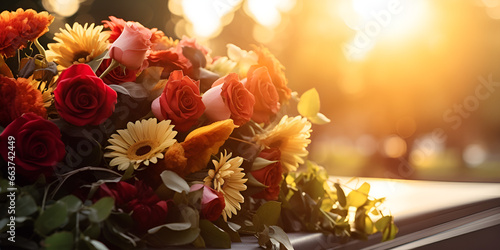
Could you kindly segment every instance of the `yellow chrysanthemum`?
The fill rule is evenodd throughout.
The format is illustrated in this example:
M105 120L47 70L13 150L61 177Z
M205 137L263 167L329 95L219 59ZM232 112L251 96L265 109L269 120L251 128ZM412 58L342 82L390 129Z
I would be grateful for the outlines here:
M68 24L66 24L65 29L60 29L61 33L57 33L54 35L54 39L58 43L49 43L48 46L49 49L46 54L48 60L56 62L60 68L64 69L76 63L86 63L91 61L103 53L108 47L108 40L109 34L102 32L103 26L101 25L94 26L92 23L89 27L87 23L83 26L76 22L75 22L72 27Z
M285 115L275 127L261 134L257 134L254 138L257 144L264 148L278 148L281 152L281 164L284 168L285 172L294 171L298 168L298 165L304 163L304 159L303 158L307 156L308 152L306 148L311 141L309 138L312 131L311 128L311 124L307 119L300 116L293 117L289 117Z
M156 118L151 118L147 120L137 121L135 123L129 122L127 125L127 129L117 130L118 134L113 134L108 141L112 144L105 148L113 151L105 153L105 157L113 158L110 163L111 166L118 166L118 170L126 170L129 166L131 162L136 170L142 164L148 166L150 162L153 163L157 163L158 159L162 159L165 150L176 142L175 135L176 137L177 132L173 130L174 125L170 125L170 120L165 120L158 123Z
M240 192L248 189L244 183L248 180L243 178L245 174L240 166L243 162L243 158L237 157L231 159L232 153L223 152L225 154L222 153L219 161L212 160L216 169L210 169L207 176L204 180L204 184L212 187L224 195L225 203L226 205L222 213L224 220L227 221L227 217L231 218L233 214L237 214L237 210L241 209L240 203L244 203L244 198Z

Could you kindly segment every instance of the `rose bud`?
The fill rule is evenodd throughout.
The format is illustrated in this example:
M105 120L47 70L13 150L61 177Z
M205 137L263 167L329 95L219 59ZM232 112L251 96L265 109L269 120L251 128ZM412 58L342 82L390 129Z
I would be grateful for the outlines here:
M72 124L77 126L92 125L99 125L112 115L117 101L117 93L103 82L104 81L96 76L89 65L85 64L74 64L62 72L58 80L57 86L54 92L55 106L61 118Z
M50 176L53 172L53 167L64 158L66 152L64 143L61 140L61 134L59 128L53 123L33 113L26 113L12 122L11 122L0 135L0 153L5 161L14 162L16 169L16 173L23 176L32 181L36 180L41 173L46 176Z
M253 108L255 104L255 99L253 94L249 92L239 80L237 73L231 73L224 77L220 78L213 83L212 88L205 92L202 99L206 107L205 115L212 121L219 121L231 118L237 126L242 125L249 121L253 114Z
M140 71L148 66L147 55L152 44L150 40L153 32L137 23L130 22L125 25L123 32L120 35L109 48L109 56L120 64L131 70L136 70Z
M225 207L225 201L222 193L202 184L195 184L190 187L190 192L196 191L203 188L203 192L201 202L201 217L210 221L214 221L218 219L222 212Z
M251 173L256 180L257 180L268 187L262 191L258 193L253 195L254 198L262 198L266 200L277 200L279 195L280 189L280 184L283 178L282 174L283 170L280 162L281 154L278 148L271 148L270 149L266 149L261 152L258 157L271 161L277 161L270 164L265 167L251 172Z
M194 82L189 76L184 76L181 70L176 70L171 73L161 95L152 102L151 107L153 113L157 119L161 120L170 119L175 126L175 130L183 132L189 130L192 126L198 122L198 118L202 115L205 110L205 106L202 101L199 90L199 81Z

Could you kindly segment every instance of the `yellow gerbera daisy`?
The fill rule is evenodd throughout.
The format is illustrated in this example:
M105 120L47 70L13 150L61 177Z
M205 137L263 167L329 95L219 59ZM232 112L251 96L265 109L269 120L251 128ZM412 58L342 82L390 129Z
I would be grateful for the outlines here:
M101 25L94 26L92 23L89 27L87 23L83 26L76 22L75 22L72 27L68 24L64 25L66 29L60 29L61 33L57 33L54 35L54 39L58 43L49 43L48 46L49 49L46 54L48 60L56 62L60 68L64 69L76 63L86 63L91 61L103 53L108 47L108 40L109 34L102 32L103 26Z
M261 134L255 135L254 139L258 145L259 145L263 148L278 148L281 152L281 164L284 168L285 172L294 171L298 168L298 165L304 163L304 159L303 158L307 156L308 152L306 148L311 141L309 138L312 131L311 128L311 124L307 119L300 116L293 117L289 117L285 115L275 127Z
M213 163L216 169L210 169L207 176L204 180L204 184L212 187L224 195L225 203L226 205L222 213L224 220L227 221L227 217L231 218L233 214L237 214L237 210L241 209L240 203L244 203L244 198L240 192L248 189L244 183L248 180L243 178L245 174L240 166L243 162L243 158L237 157L231 159L232 153L223 152L225 154L221 153L220 161L213 160Z
M113 134L108 141L111 144L105 148L113 151L105 153L105 157L113 158L110 163L111 166L118 166L118 170L126 170L129 166L131 162L136 170L142 164L148 166L150 162L153 163L157 163L158 159L162 159L165 150L176 142L175 135L176 137L177 132L173 130L174 125L170 125L171 120L165 120L158 123L156 118L151 118L147 120L137 121L135 123L129 122L127 125L127 129L117 130L118 134Z

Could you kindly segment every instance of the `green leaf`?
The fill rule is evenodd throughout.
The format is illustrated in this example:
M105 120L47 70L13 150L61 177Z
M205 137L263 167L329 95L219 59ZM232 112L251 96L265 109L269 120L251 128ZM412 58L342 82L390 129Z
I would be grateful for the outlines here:
M269 187L260 182L250 173L248 173L247 176L247 182L245 184L250 187L254 187L261 188L263 189Z
M394 225L393 217L391 216L385 216L381 218L376 222L375 221L375 226L378 231L382 232L382 241L388 241L394 239L399 230L395 224Z
M172 246L176 246L189 244L195 241L200 234L200 228L190 228L186 230L182 231L177 231L171 230L165 227L164 227L154 234L147 234L144 238L148 243L154 247Z
M287 235L280 227L276 226L272 226L268 227L266 226L262 232L257 234L258 240L259 245L266 248L267 249L281 249L292 250L294 249Z
M173 231L183 231L189 229L192 225L192 224L188 222L183 222L185 223L171 223L162 225L149 229L148 232L149 234L153 234L157 232L162 228L167 228Z
M92 69L93 72L96 72L99 67L104 59L105 59L109 58L108 54L108 50L105 50L104 52L99 55L91 61L87 63Z
M2 194L8 192L8 188L10 187L9 182L8 180L4 179L0 179L0 194Z
M304 93L300 98L297 108L300 114L310 120L312 123L320 125L325 124L331 121L323 113L319 113L320 109L320 100L319 95L316 89L312 88Z
M359 207L365 204L368 198L368 194L370 190L370 185L366 182L361 185L361 187L356 190L351 191L348 195L346 200L347 206Z
M19 217L28 216L32 214L38 210L38 207L34 199L29 195L22 195L17 199L16 204L16 216Z
M375 226L377 230L378 231L382 232L385 229L390 225L392 218L392 216L385 216L379 219L379 220L375 222Z
M84 235L90 237L88 238L96 239L100 236L101 232L101 228L99 223L91 223L85 230L83 233Z
M241 239L239 234L237 231L242 227L237 224L231 222L227 222L222 219L222 217L219 217L216 221L212 222L215 223L213 224L225 231L229 236L230 237L232 242L241 242Z
M203 219L204 220L200 220L200 227L201 231L200 233L203 238L203 239L207 246L213 247L216 248L231 248L231 239L228 233L216 226L211 222L207 220Z
M81 200L75 196L73 195L68 195L59 200L66 204L68 212L73 213L79 210L82 204Z
M42 212L36 220L34 225L36 231L42 235L47 235L52 231L64 225L68 222L68 217L66 204L58 200L57 202Z
M341 188L339 183L335 183L334 186L336 188L337 192L337 198L341 207L346 207L346 197L344 192L342 188Z
M93 247L95 248L93 249L100 250L108 250L108 249L102 242L95 240L92 239L89 241L92 246Z
M251 171L255 171L266 167L271 164L278 162L276 161L271 161L260 157L256 157L252 165L251 170Z
M133 177L134 172L135 168L134 170L134 164L132 163L130 163L129 167L126 169L120 180L120 181L124 181L129 179Z
M311 117L316 115L320 110L320 100L319 95L316 89L312 88L302 94L302 95L297 106L298 111L302 116L307 117Z
M395 224L393 223L391 223L390 226L383 231L383 236L382 241L386 241L393 240L396 236L399 230Z
M281 204L280 202L272 201L268 201L259 207L259 208L256 212L256 213L253 217L253 223L256 228L257 231L261 231L264 229L264 225L269 226L276 225L280 216L281 208Z
M103 197L94 204L88 209L90 209L89 220L92 222L96 223L104 221L110 214L112 209L113 209L114 203L114 199L111 197Z
M190 189L186 181L174 172L168 170L164 170L160 175L162 180L166 187L176 192L181 193L184 191L188 194Z
M322 125L326 124L331 122L331 120L325 116L325 115L321 113L318 113L314 116L307 117L313 124Z
M44 245L44 249L49 250L71 249L73 249L74 242L74 238L73 233L65 231L61 232L58 232L53 234L46 238L43 245Z

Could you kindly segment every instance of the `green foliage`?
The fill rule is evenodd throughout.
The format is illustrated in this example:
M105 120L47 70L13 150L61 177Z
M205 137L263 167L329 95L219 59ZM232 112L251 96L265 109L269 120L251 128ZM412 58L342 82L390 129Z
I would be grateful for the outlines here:
M90 221L96 223L102 222L104 220L109 216L114 205L114 199L110 197L103 197L89 208L90 212L88 216Z
M42 212L35 222L35 231L42 235L47 235L57 228L61 227L68 222L68 214L66 204L60 201L58 201L52 205Z
M274 226L265 226L265 228L263 232L257 234L259 239L259 245L266 248L267 249L281 249L292 250L294 249L286 233L280 227Z
M281 203L279 202L273 201L269 201L260 206L256 213L253 217L253 223L257 231L263 231L265 226L269 226L276 225L280 217L281 207Z
M186 181L177 174L174 172L168 170L164 170L160 175L164 185L168 188L176 192L180 193L184 192L188 193L190 188Z
M282 186L280 197L283 203L282 216L282 222L285 230L290 231L299 231L303 230L329 232L339 237L341 241L351 238L366 239L368 236L377 232L381 232L383 241L389 240L394 238L398 230L393 221L392 216L382 216L383 213L377 208L384 202L385 198L377 199L369 196L370 186L367 182L355 189L351 189L345 186L340 183L334 183L333 188L328 185L328 176L325 170L315 164L309 162L307 165L307 171L303 173L290 173L284 177L286 181ZM345 191L350 189L350 193Z
M46 238L44 242L44 246L46 250L54 250L69 249L73 249L74 240L74 236L73 233L66 231L61 231L63 232L58 232L53 234Z
M228 233L227 233L223 230L215 225L211 222L207 220L200 220L200 227L201 231L200 234L207 246L217 248L231 248L231 239Z

